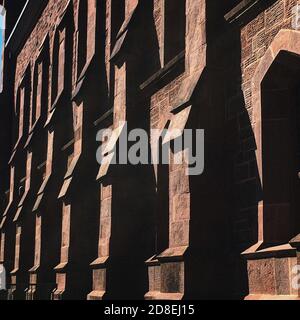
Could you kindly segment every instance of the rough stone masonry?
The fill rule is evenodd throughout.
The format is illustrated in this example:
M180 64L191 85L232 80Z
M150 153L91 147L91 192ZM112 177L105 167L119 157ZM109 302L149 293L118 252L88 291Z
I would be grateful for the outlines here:
M300 115L299 111L300 35L300 0L226 0L31 0L12 5L10 1L0 1L7 9L7 23L3 91L0 95L0 263L6 270L6 290L1 291L0 299L19 300L86 300L135 299L160 300L212 299L299 299L300 203ZM114 138L101 141L102 147L110 152L120 143L118 130L120 122L126 122L128 130L143 129L147 134L149 147L158 142L152 134L156 130L205 130L205 167L202 175L186 176L187 162L178 163L177 158L185 155L185 150L172 147L169 152L169 164L112 165L109 159L102 165L97 164L96 153L100 143L96 141L97 132L104 129L112 130Z

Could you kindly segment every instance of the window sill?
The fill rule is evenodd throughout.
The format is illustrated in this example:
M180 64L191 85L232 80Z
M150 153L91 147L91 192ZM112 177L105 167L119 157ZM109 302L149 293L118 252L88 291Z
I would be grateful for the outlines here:
M63 262L61 263L54 268L54 270L58 273L62 273L67 272L68 264L68 262Z
M173 75L173 71L184 71L185 63L184 65L185 59L185 51L183 51L179 54L167 64L160 70L157 72L142 84L140 86L140 90L144 90L154 85L156 85L162 81L170 75Z
M109 257L107 256L103 257L100 257L98 258L89 265L94 269L97 269L102 268L106 266L109 260Z
M35 274L39 271L40 267L40 265L36 265L30 269L29 272L31 274Z

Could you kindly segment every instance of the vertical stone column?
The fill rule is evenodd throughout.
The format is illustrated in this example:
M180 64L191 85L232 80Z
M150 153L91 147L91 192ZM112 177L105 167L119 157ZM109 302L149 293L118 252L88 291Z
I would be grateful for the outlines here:
M300 234L294 238L290 241L290 245L297 250L297 260L296 258L297 263L293 268L292 273L291 286L294 294L297 296L298 300L300 300Z
M249 248L241 254L247 261L248 269L249 291L248 299L276 299L280 296L284 295L291 299L295 296L291 286L291 267L298 258L298 237L289 242L289 238L299 230L298 202L299 186L296 173L298 169L296 165L297 145L294 140L294 133L297 129L297 122L295 117L298 106L296 89L292 86L286 87L286 83L293 83L295 79L293 74L289 72L291 65L289 59L289 55L299 54L299 47L292 45L299 40L299 32L292 30L280 30L276 35L258 64L251 79L251 97L253 120L252 118L256 157L257 173L252 173L255 182L262 190L257 201L257 227L258 242ZM272 67L280 62L282 77L278 77L278 73ZM280 52L286 51L286 55L281 61ZM272 108L268 112L264 112L270 104ZM275 110L280 110L280 116Z
M11 269L7 266L12 263L7 264L7 262L11 260L6 257L7 247L6 243L7 244L8 244L6 240L8 235L8 231L6 227L10 218L9 213L11 210L13 205L14 199L15 179L15 167L12 165L10 168L10 181L9 198L7 206L1 218L0 223L1 239L4 241L1 241L0 262L1 263L5 263L7 269Z
M0 264L3 264L4 262L4 258L5 254L4 256L5 240L5 232L3 231L1 231L0 242Z
M62 206L62 229L61 252L60 263L55 269L56 273L56 277L57 289L54 293L54 300L62 300L67 289L68 281L68 273L66 272L66 268L68 265L69 259L70 237L71 209L71 205L65 201L63 201Z
M0 300L5 300L7 299L7 295L6 286L7 285L6 280L6 270L4 264L4 256L5 238L5 234L4 232L0 232Z
M114 128L115 128L119 127L120 123L125 121L126 119L126 62L123 62L120 66L116 65L115 68L115 90L114 111Z
M20 247L22 230L22 226L16 225L16 231L15 248L15 252L14 269L11 273L11 283L9 291L8 298L10 300L21 299L25 297L25 287L23 286L19 289L23 290L23 294L19 295L17 293L17 278L16 274L19 270L19 265Z
M59 208L56 196L57 188L53 183L54 151L55 147L54 143L57 138L54 130L47 127L47 156L44 177L38 190L33 208L33 211L35 219L35 233L34 256L34 263L32 267L29 271L30 277L30 288L28 292L28 299L33 300L46 300L50 298L52 293L55 288L55 273L53 269L60 261L60 252L59 254L60 242L61 218L58 212Z
M83 102L78 106L74 101L73 106L73 116L74 140L74 151L68 160L67 171L65 175L63 184L59 196L62 202L62 219L61 242L61 255L60 264L55 268L57 288L53 295L53 300L58 300L69 299L79 294L78 290L83 290L84 288L75 287L80 283L79 264L82 262L75 257L81 252L79 247L76 247L75 237L80 235L80 225L77 220L75 210L78 210L77 196L71 196L70 191L74 182L74 175L78 165L81 160L82 152L82 146L83 142L82 138L83 130ZM75 290L78 292L71 292ZM73 231L71 234L71 228Z
M109 261L110 251L111 224L112 191L112 185L108 184L100 183L100 198L101 202L100 207L100 222L99 231L98 254L98 259L94 261L91 265L93 272L93 290L88 296L89 300L104 300L108 290L107 283L107 271Z
M28 151L27 156L25 189L18 206L14 221L16 228L16 237L15 260L14 270L11 272L12 280L12 299L23 299L26 297L25 293L28 289L29 285L29 278L28 271L33 262L34 252L33 248L34 238L34 221L33 216L28 213L28 206L27 202L31 188L32 158L32 151Z
M153 212L152 207L154 198L150 184L152 171L146 166L133 165L127 164L111 165L112 150L122 138L117 134L115 138L108 141L107 154L104 154L108 163L101 166L98 176L101 191L99 249L98 258L92 263L93 273L93 290L87 298L92 299L113 299L137 297L142 298L144 294L147 281L147 274L144 262L154 247L154 237L152 216ZM111 56L114 66L114 115L113 128L116 132L123 122L128 121L128 128L132 129L137 126L136 119L140 117L143 109L138 109L138 85L134 76L136 62L139 52L133 53L126 52L124 43L130 39L129 33L134 31L129 27L137 9L138 1L128 0L125 4L125 20L118 34L115 46ZM142 129L147 125L141 123ZM128 80L132 77L133 81Z
M11 283L10 273L13 269L14 265L13 259L15 246L15 230L13 230L12 218L11 214L13 206L14 201L15 189L15 169L14 165L11 165L10 170L10 184L9 197L9 201L1 220L0 231L1 229L1 244L0 259L0 263L4 264L6 271L7 290L5 295L7 295L10 283Z
M29 289L27 293L27 300L36 300L39 298L37 290L37 286L38 276L37 274L38 266L40 266L41 258L41 250L42 222L42 216L40 215L36 215L35 218L35 242L34 253L35 251L34 258L34 267L29 270L30 275L29 278Z
M112 197L113 183L112 181L108 182L103 181L108 173L110 164L109 160L107 165L102 166L99 173L101 180L99 185L100 199L101 199L99 216L100 215L99 235L98 246L98 257L91 265L93 272L93 291L88 296L88 300L104 300L110 293L107 281L110 270L110 247L112 215ZM114 66L114 103L113 128L116 129L126 120L126 61ZM128 10L126 15L130 15ZM115 144L111 147L114 148Z
M149 272L149 291L145 297L148 300L156 300L160 299L175 300L180 300L184 298L185 292L185 280L186 254L190 244L189 238L190 234L190 191L188 171L188 166L184 160L187 155L184 150L175 153L171 150L170 155L169 178L169 247L163 252L153 257L146 262Z
M164 232L169 233L169 244L165 251L156 254L146 262L149 272L149 291L144 298L149 299L168 299L175 300L184 299L186 292L186 272L188 261L188 251L191 245L190 241L191 235L190 227L191 211L191 195L190 180L187 172L188 168L187 161L182 161L182 164L177 164L176 159L183 159L187 156L184 151L173 152L173 149L170 154L169 179L169 228ZM185 66L185 71L172 105L170 117L171 122L169 129L173 129L183 131L189 119L190 110L199 106L193 106L191 101L197 86L206 67L207 46L206 41L207 37L206 32L206 0L196 1L190 0L186 0ZM189 102L192 106L187 107Z

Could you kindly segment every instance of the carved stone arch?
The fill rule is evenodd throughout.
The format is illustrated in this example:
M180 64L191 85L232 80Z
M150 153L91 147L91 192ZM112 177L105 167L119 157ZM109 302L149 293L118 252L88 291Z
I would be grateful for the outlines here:
M281 233L280 229L286 228L281 225L284 221L286 215L283 211L282 217L271 216L269 210L266 199L268 192L268 188L273 188L267 180L266 176L270 176L269 172L271 169L266 166L266 157L270 160L270 156L267 156L268 151L273 144L271 139L276 140L275 136L270 139L270 131L266 136L266 132L268 125L265 113L276 112L278 111L270 111L272 106L275 110L278 103L278 108L285 109L289 106L289 102L276 102L277 98L273 97L268 103L272 102L272 105L267 105L266 94L264 90L269 90L270 81L277 82L274 88L275 95L279 87L285 84L286 90L291 90L292 83L295 81L296 74L300 69L300 32L292 30L281 30L274 39L259 64L252 80L253 129L256 143L256 153L259 181L262 187L263 193L262 199L258 199L258 244L251 248L246 253L256 252L263 247L276 245L276 238L275 233ZM283 75L283 80L277 76L273 76L273 80L270 80L278 68L287 68ZM278 244L286 243L290 240L287 234L278 237ZM284 129L282 138L278 133L281 140L287 141L284 137ZM279 173L273 170L274 177ZM269 226L273 222L274 226ZM279 143L284 146L282 141ZM266 110L267 106L271 108ZM273 133L276 132L273 127ZM276 230L270 230L274 227ZM282 129L282 126L277 127ZM279 180L276 180L278 185ZM285 128L289 127L284 125Z

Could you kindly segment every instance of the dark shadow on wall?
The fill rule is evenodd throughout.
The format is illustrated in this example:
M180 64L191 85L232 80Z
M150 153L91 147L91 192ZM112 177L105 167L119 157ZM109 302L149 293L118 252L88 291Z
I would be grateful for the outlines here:
M202 176L190 176L191 200L190 246L186 268L186 298L200 299L221 298L241 299L248 293L247 272L246 262L240 256L241 252L257 242L257 205L261 195L255 153L255 144L253 132L242 89L241 64L241 47L239 30L225 26L224 18L217 1L208 1L207 6L207 22L208 52L207 67L192 97L193 108L188 127L194 129L205 129L205 170ZM157 198L154 171L151 167L135 168L116 170L117 180L113 197L112 239L111 248L117 267L111 269L109 278L116 294L113 298L121 298L126 292L127 297L141 297L147 289L147 273L143 262L157 249L156 225L161 222L156 221L152 211L157 209ZM140 9L144 14L142 28L136 28L130 35L125 48L127 65L127 117L129 128L145 128L149 133L150 115L149 110L150 100L139 94L138 86L156 71L160 69L159 48L153 20L153 1L142 2ZM133 239L139 239L144 226L148 226L145 241L137 246ZM170 79L166 79L148 90L149 97ZM246 168L247 176L239 169L244 164ZM140 278L138 282L132 283L133 276ZM143 216L139 216L138 212L143 212ZM131 263L127 263L129 255Z
M53 57L51 69L52 70L51 97L52 97L51 106L55 111L50 123L47 126L48 134L53 134L53 153L51 177L46 187L47 189L39 209L42 214L42 240L41 261L42 267L38 287L40 287L40 294L50 299L50 296L56 287L56 271L54 268L59 265L61 258L62 228L62 212L63 208L62 201L58 199L65 173L67 172L68 166L68 162L73 151L72 139L74 138L73 123L73 114L71 97L72 87L72 72L73 50L74 17L73 7L69 7L65 16L55 31L55 36L52 51ZM65 46L60 45L60 31L65 29ZM44 291L42 287L43 281L48 282L48 290ZM63 72L60 67L60 62L63 56L65 57ZM65 51L63 55L61 50L64 46Z
M195 108L191 117L194 121L190 125L194 128L205 129L205 170L201 176L191 176L191 232L191 272L186 274L195 275L198 269L198 276L194 279L194 287L190 288L189 296L200 298L241 299L248 294L248 281L246 261L240 255L244 250L258 242L258 203L262 196L255 152L256 146L250 117L252 113L248 112L242 88L240 29L226 25L218 1L207 1L207 41L208 45L207 60L207 69L194 97Z
M13 142L13 129L11 125L13 119L14 101L14 89L15 67L16 62L14 57L9 55L9 54L6 50L4 58L6 62L4 65L3 86L3 91L0 95L0 104L1 108L0 113L0 147L1 151L0 168L0 178L1 182L0 187L0 195L4 197L4 193L9 189L9 175L10 175L8 163L12 152ZM0 211L3 213L5 209Z
M99 170L99 166L96 160L96 151L98 147L96 140L97 131L110 126L111 117L104 117L111 106L109 94L110 89L109 76L113 76L112 70L108 71L111 75L107 74L107 67L105 63L106 27L106 3L103 1L97 1L97 7L95 43L95 50L94 55L88 65L82 78L82 81L78 81L76 89L72 92L73 108L78 108L83 104L82 114L83 112L82 137L82 153L77 167L74 173L74 180L69 194L72 206L72 216L70 256L70 286L67 293L66 299L86 299L87 295L93 290L92 285L92 270L89 264L98 257L99 221L100 214L100 187L96 179ZM81 61L81 66L87 62ZM87 50L86 44L82 46Z
M270 67L261 85L262 93L262 137L263 143L262 164L264 184L264 246L274 246L288 243L293 238L299 233L299 169L300 165L299 158L299 56L282 50L277 56L275 60Z
M217 37L216 46L212 55L212 64L217 66L217 60L214 55L221 52L219 46L223 47L224 56L222 62L225 73L224 83L226 104L222 106L225 110L225 139L224 143L225 159L225 165L226 215L228 219L230 230L229 237L229 267L232 277L229 286L231 293L234 298L243 298L249 291L248 284L247 263L239 254L258 242L258 204L262 197L262 188L258 171L256 155L256 143L252 126L252 112L246 100L247 92L243 90L241 44L240 29L238 25L227 26L227 33L222 37Z
M143 300L148 288L148 271L145 263L155 252L156 237L155 226L156 186L154 168L150 165L131 165L123 166L115 166L113 175L112 232L110 248L111 252L111 266L108 270L108 284L110 288L108 299L138 299ZM128 125L128 132L136 128L145 130L150 137L150 96L140 95L140 86L142 82L160 68L159 50L153 17L153 1L146 0L140 3L131 25L125 45L122 49L116 62L119 66L126 60L126 107L126 118ZM150 150L150 141L147 149ZM132 146L129 144L128 149Z

